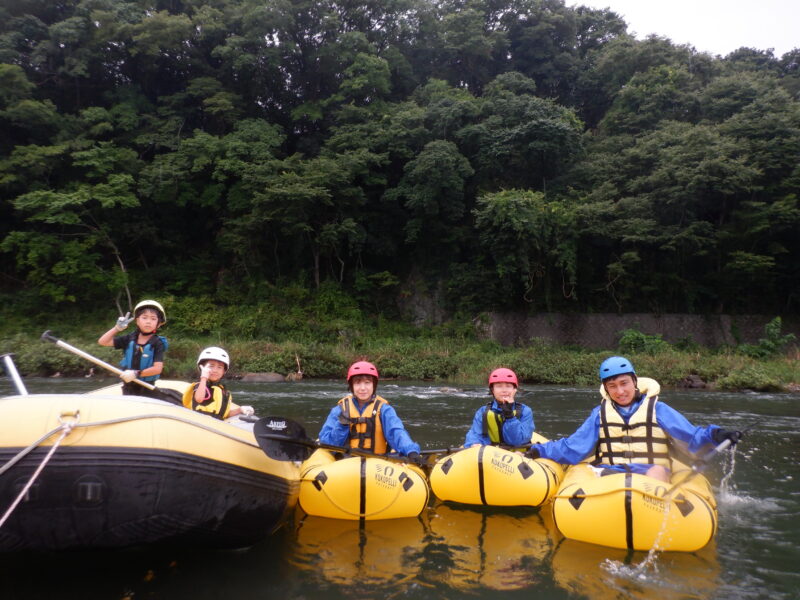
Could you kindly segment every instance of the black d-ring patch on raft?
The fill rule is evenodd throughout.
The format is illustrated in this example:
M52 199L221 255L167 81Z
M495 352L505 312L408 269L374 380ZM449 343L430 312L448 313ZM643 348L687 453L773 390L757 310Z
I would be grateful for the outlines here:
M584 501L585 499L585 491L581 488L577 489L568 500L575 510L578 510Z
M518 469L524 480L528 478L533 474L533 470L527 462L521 461L519 465L518 464Z
M312 482L317 491L321 491L322 487L327 481L327 476L324 471L320 471L317 475Z
M441 469L444 474L447 475L449 471L452 467L454 463L452 459L448 457L448 458L442 465Z
M399 475L399 480L402 484L404 491L408 491L414 484L413 480L404 472Z
M683 517L685 517L689 514L694 510L694 505L682 494L677 495L673 501Z

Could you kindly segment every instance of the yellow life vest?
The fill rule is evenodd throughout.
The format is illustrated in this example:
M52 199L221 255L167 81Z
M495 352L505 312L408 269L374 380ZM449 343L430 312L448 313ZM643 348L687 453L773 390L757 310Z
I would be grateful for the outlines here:
M386 454L388 450L388 445L382 429L380 417L381 407L389 402L379 396L374 396L370 402L363 411L359 411L358 404L352 394L341 399L338 403L341 408L339 419L341 423L349 426L349 444L351 448L370 450L377 454Z
M639 406L626 423L610 398L606 397L601 401L599 438L596 450L594 464L654 464L671 468L669 437L657 423L655 412L658 401L657 397L645 395Z
M207 381L207 396L211 396L207 401L200 403L195 400L194 394L199 384L196 382L189 386L184 393L182 399L183 406L192 410L204 413L222 420L228 418L232 396L220 383L210 384Z
M487 405L483 417L483 433L489 437L492 445L497 445L505 443L502 434L502 425L504 422L504 417L492 410L492 400ZM514 411L514 416L518 418L522 417L524 405L517 402Z

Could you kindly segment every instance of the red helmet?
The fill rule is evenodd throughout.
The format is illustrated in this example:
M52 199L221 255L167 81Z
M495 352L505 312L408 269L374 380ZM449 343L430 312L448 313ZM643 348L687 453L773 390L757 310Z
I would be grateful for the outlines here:
M518 379L515 373L511 369L505 368L498 368L491 372L488 381L490 390L492 385L492 384L501 382L512 383L516 387L518 387Z
M377 383L379 376L378 370L372 363L365 361L359 361L354 363L349 367L347 375L347 382L349 383L352 377L359 375L368 375L374 377Z

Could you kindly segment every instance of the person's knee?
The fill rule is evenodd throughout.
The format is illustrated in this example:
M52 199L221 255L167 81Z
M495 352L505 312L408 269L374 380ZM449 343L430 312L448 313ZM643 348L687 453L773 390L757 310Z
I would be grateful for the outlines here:
M647 471L647 475L654 478L667 482L669 481L669 473L665 467L659 465L655 465Z

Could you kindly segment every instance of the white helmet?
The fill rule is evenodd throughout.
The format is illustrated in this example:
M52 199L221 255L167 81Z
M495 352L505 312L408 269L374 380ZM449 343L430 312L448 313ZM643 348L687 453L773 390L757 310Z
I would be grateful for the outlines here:
M164 309L162 305L157 301L148 299L149 300L143 300L136 305L134 309L134 317L138 317L139 313L146 308L150 308L156 310L159 316L161 324L166 324L166 314Z
M223 349L219 347L209 347L202 350L197 360L198 368L203 361L212 359L224 363L226 370L230 367L229 354Z

